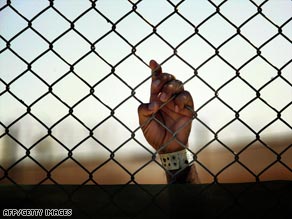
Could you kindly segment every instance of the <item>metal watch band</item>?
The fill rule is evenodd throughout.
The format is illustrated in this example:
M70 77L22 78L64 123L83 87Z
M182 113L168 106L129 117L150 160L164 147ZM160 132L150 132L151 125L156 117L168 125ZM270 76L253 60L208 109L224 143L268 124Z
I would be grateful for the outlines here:
M183 149L183 150L175 152L163 154L160 154L160 159L163 167L167 170L175 170L182 169L190 165L193 161L193 157L191 152L187 149Z

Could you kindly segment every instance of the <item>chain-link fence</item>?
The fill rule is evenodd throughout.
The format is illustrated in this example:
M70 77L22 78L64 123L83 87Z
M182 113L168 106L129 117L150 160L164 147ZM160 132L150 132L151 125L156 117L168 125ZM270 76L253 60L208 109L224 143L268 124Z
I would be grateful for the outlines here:
M32 0L26 1L0 0L0 185L1 208L73 208L73 217L88 216L94 218L179 218L186 212L200 217L217 216L225 218L242 218L274 216L280 218L291 214L291 184L280 180L292 180L292 92L292 76L291 51L292 23L291 19L292 3L288 0L213 0L154 0L122 0L118 1L96 0ZM195 187L191 185L163 185L166 181L165 172L157 153L146 141L139 125L137 109L140 104L148 102L151 82L151 71L148 65L150 58L159 61L164 71L175 75L193 96L196 117L192 118L192 129L188 143L202 184ZM157 122L175 137L179 130L173 132L154 116L149 119ZM223 184L226 182L241 182L236 184ZM187 146L178 140L182 147ZM3 217L7 210L2 210ZM120 184L115 186L103 184ZM257 182L252 184L242 182Z
M272 1L247 0L243 1L170 1L94 1L13 1L0 1L0 108L0 184L53 184L76 183L82 185L90 183L98 184L165 183L164 170L154 151L145 140L138 122L137 107L144 102L148 102L151 76L148 64L151 58L157 59L164 70L175 75L193 95L197 116L193 121L189 145L202 182L238 182L292 179L292 135L291 50L292 23L291 12L292 5L290 0Z

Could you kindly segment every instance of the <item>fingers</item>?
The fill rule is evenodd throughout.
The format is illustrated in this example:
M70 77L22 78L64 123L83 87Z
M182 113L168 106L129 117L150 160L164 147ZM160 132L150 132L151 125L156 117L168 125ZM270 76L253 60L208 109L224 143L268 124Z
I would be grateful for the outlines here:
M149 115L159 110L159 106L163 103L168 102L172 97L175 105L175 111L179 112L179 111L184 109L187 106L193 109L193 101L191 96L189 92L184 91L184 87L181 81L175 79L175 76L167 73L162 73L162 68L155 60L151 60L149 64L152 71L151 94L150 99L150 103L147 107Z
M178 112L184 109L184 108L188 108L192 109L193 112L193 102L191 94L187 91L184 91L180 93L175 97L174 101L175 105L175 112Z
M161 90L165 84L175 79L176 78L172 75L167 73L161 73L160 75L155 77L155 80L152 80L151 87L151 95L158 95L161 91Z
M153 98L155 101L155 96L159 94L160 90L164 84L173 79L174 79L174 76L170 74L164 73L162 73L162 69L160 65L154 60L151 60L149 64L150 67L152 71L152 75L151 90L151 94L150 101L153 101Z
M152 72L152 81L156 80L159 75L162 74L162 69L160 65L154 60L151 60L149 64L150 67Z
M139 122L142 127L146 126L146 123L149 122L149 118L155 113L159 110L159 104L157 102L153 102L149 104L141 104L138 108Z
M184 91L183 83L181 81L177 80L171 80L162 87L159 97L159 100L162 102L166 102L174 95L181 93L183 91Z

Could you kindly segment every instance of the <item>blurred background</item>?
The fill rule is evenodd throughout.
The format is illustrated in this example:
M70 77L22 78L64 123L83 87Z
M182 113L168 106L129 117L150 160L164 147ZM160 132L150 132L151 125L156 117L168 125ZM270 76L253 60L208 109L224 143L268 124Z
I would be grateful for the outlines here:
M220 182L250 182L258 180L292 180L292 20L291 16L292 2L288 0L213 1L146 0L100 0L96 1L78 0L14 0L8 1L0 0L0 183L36 184L41 183L81 184L86 183L113 184L135 183L148 184L165 183L165 175L158 158L152 161L153 149L145 140L139 127L137 109L142 102L148 102L151 72L147 64L152 58L162 64L163 71L173 74L185 84L185 89L192 94L198 116L193 122L189 144L190 148L197 156L197 167L202 183L212 183L215 178Z

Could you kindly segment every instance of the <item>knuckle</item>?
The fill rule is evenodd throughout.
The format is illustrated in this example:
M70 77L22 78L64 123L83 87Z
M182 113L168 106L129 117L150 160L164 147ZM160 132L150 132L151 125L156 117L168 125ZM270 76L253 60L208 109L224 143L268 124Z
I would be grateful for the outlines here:
M189 97L191 97L191 95L189 91L185 90L184 89L184 93L183 91L184 96Z
M173 80L172 80L167 83L163 86L163 91L167 92L171 92L178 93L182 92L184 88L183 87L183 83L180 81L175 79Z
M174 90L174 84L170 82L166 84L165 84L162 90L165 92L172 92L170 91Z
M174 76L168 73L165 73L161 74L161 79L164 81L169 81L174 79Z
M183 91L179 97L181 101L186 102L191 99L189 98L191 97L189 92L187 91Z
M183 86L183 85L182 81L178 80L174 80L173 85L174 83L174 87L179 91L182 91L184 89Z
M144 104L140 104L138 107L138 113L140 113L144 110L146 105Z

